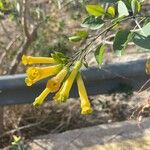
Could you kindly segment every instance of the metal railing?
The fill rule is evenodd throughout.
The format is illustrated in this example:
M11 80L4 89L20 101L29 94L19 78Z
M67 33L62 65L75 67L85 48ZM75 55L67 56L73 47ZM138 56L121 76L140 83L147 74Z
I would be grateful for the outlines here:
M87 87L88 95L94 95L106 93L111 93L116 91L131 90L137 90L147 81L149 77L145 72L145 63L146 59L142 59L137 61L132 61L124 63L111 64L103 66L102 69L96 68L96 67L83 70L82 71L86 87ZM1 76L0 79L0 104L1 106L8 105L21 104L32 103L36 96L37 96L41 93L45 86L46 80L43 81L36 84L31 87L27 87L24 82L25 74L21 74L19 75L15 75ZM70 97L78 97L78 94L76 89L76 85L75 83L70 93ZM47 99L51 100L53 95L49 95Z

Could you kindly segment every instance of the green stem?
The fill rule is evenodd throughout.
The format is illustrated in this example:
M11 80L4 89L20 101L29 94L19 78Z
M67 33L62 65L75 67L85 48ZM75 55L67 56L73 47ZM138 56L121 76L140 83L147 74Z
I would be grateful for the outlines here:
M88 45L86 45L86 47L82 50L83 52L86 51L86 48L87 50L89 46L103 34L107 32L111 29L117 24L121 22L125 21L129 19L131 19L135 16L129 16L125 18L124 18L121 20L116 22L109 26L104 30L98 34L95 38L94 37ZM86 52L85 52L82 57L85 57L86 56Z
M82 49L76 53L75 52L75 56L74 54L73 56L69 61L69 62L71 65L75 62L74 61L79 59L83 60L87 53L88 52L88 53L92 50L88 51L86 50L92 45L92 43L96 40L102 35L110 30L117 24L130 19L135 18L135 16L128 16L122 19L123 20L118 20L118 21L109 26L105 29L102 31L96 36ZM142 17L144 16L136 16L137 18Z

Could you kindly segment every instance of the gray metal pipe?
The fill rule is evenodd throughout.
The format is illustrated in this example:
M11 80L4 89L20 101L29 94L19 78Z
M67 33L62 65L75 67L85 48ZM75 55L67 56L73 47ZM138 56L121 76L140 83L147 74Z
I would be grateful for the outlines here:
M86 69L83 69L81 72L84 78L87 89L89 95L93 95L107 93L111 93L115 91L130 90L137 90L147 81L149 77L145 72L145 65L146 59L142 59L137 61L132 61L124 63L104 65L101 69L95 67ZM24 82L25 74L18 74L20 75L15 75L1 76L0 79L0 105L7 105L20 104L31 103L35 98L37 96L41 93L45 86L46 80L40 82L36 84L31 87L27 87ZM70 97L78 97L77 89L76 88L76 84L75 84L72 89L70 95ZM51 100L53 95L50 95L47 99Z

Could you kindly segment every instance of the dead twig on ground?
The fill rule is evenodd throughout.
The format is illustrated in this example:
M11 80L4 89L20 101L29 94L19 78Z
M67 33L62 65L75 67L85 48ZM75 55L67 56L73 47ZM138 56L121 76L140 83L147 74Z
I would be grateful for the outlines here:
M41 124L42 121L36 123L30 124L23 126L17 128L6 132L1 135L0 134L0 138L1 138L7 135L12 134L17 131L21 131L21 130L33 127Z

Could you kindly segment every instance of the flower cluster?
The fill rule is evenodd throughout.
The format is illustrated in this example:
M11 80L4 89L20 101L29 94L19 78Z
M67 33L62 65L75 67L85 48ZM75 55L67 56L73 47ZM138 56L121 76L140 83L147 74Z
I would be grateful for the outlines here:
M81 114L88 114L92 113L92 109L88 98L84 83L81 75L79 71L82 65L82 61L77 61L73 63L73 66L67 65L66 64L56 60L52 57L35 57L23 55L22 58L22 62L24 65L41 64L49 64L49 66L43 67L29 67L26 72L27 76L26 80L25 78L25 84L26 82L27 86L31 86L32 85L38 81L51 76L51 77L48 81L45 88L41 94L37 97L35 99L33 103L34 106L38 106L42 104L46 98L50 93L55 93L55 96L52 98L57 102L64 102L68 99L71 88L75 79L77 80L77 82L78 90L81 102Z

